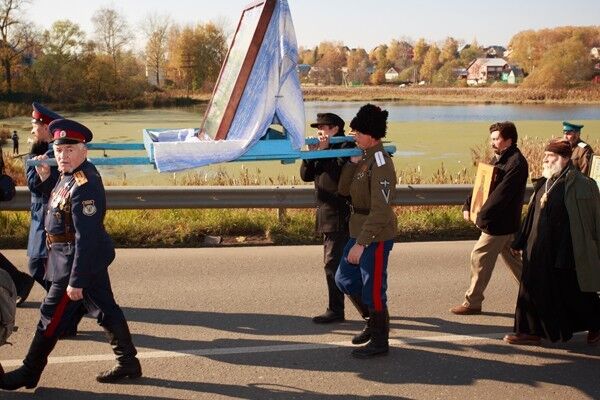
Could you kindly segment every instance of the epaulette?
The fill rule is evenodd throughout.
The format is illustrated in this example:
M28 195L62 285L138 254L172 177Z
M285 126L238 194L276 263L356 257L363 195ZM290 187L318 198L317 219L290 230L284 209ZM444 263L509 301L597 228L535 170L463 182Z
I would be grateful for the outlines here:
M78 186L82 186L88 182L88 180L84 172L80 170L80 171L75 172L73 176Z
M386 161L382 151L377 151L374 155L374 157L376 161L378 167L380 167L383 165L385 165Z
M578 144L579 147L584 148L588 146L588 144L582 141L581 140Z

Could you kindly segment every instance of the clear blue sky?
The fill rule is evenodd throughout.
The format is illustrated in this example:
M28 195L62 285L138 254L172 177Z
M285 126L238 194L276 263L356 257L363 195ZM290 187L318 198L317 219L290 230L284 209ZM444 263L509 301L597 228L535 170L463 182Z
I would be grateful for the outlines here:
M350 47L362 47L368 50L381 43L388 43L392 39L409 38L415 40L422 37L431 42L441 41L450 35L469 44L475 37L481 45L506 45L512 36L519 31L568 25L587 26L600 24L600 0L576 0L552 2L539 0L507 0L495 2L483 2L459 0L424 0L416 1L394 0L288 0L290 6L299 46L311 47L325 40L341 41ZM235 26L243 6L252 1L248 0L118 0L33 0L24 12L25 17L46 29L57 19L67 19L77 22L88 34L92 33L91 17L96 10L104 6L111 6L124 15L131 26L137 28L147 14L169 15L172 20L181 24L191 24L213 20L224 22L231 30Z

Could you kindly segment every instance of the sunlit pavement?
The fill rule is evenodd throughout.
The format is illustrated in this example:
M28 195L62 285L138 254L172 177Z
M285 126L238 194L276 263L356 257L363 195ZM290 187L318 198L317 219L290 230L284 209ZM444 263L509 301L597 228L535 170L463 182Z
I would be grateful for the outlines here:
M467 261L474 242L398 243L390 255L388 301L391 318L391 350L388 356L365 361L350 358L350 337L363 327L348 301L345 322L328 325L315 325L310 318L324 310L326 293L320 246L177 249L120 249L110 270L115 296L128 318L144 371L144 378L115 385L99 384L94 379L96 373L113 365L113 356L101 330L92 318L83 319L78 338L59 342L37 389L0 393L0 399L43 399L191 399L216 398L260 399L343 399L524 398L600 398L600 348L587 347L584 334L575 336L570 342L539 347L514 347L501 341L503 335L511 331L517 286L500 261L486 293L482 316L455 316L447 310L461 301L469 279ZM13 345L0 347L0 358L7 371L17 367L26 352L36 324L42 292L37 286L16 318L20 329L10 338ZM19 266L25 266L25 251L3 249L3 253Z

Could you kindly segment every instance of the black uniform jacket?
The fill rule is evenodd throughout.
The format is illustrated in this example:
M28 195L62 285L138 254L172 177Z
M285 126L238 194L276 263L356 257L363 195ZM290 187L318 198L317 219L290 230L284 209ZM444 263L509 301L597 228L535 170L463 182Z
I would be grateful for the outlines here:
M348 202L349 198L338 195L338 184L342 169L348 158L322 158L324 159L303 160L301 165L300 174L302 180L306 182L314 181L317 207L316 230L321 233L342 232L348 231L348 224L350 211ZM336 144L331 144L330 149L352 148L356 145L351 142ZM344 133L339 133L334 136L344 136Z
M514 143L498 159L494 157L490 162L497 170L490 195L482 207L477 217L476 225L484 232L491 235L505 235L514 233L519 230L526 186L528 175L528 162ZM464 205L463 210L470 210L470 196Z
M71 173L62 174L59 181L52 191L45 220L45 229L49 238L59 238L56 242L50 243L46 279L53 282L68 282L72 287L85 288L91 284L97 272L107 268L113 260L115 255L113 243L106 231L103 222L106 211L106 201L105 192L101 178L95 166L87 161L85 161Z

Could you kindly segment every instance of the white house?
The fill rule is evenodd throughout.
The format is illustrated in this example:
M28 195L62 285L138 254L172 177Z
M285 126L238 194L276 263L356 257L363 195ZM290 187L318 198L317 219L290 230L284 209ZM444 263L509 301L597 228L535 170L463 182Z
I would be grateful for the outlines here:
M385 74L385 80L389 82L391 81L395 81L398 79L399 75L398 71L393 67L392 67L388 69Z

